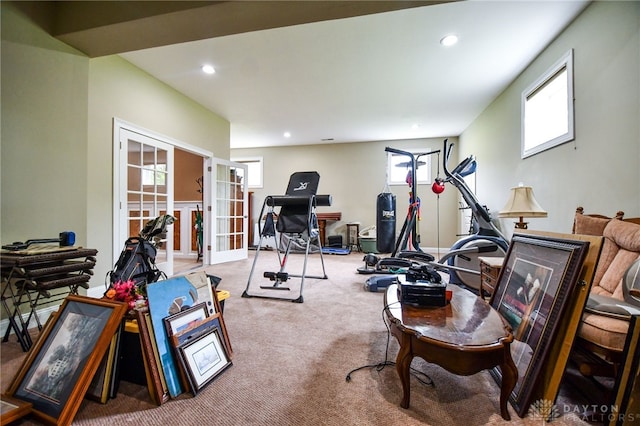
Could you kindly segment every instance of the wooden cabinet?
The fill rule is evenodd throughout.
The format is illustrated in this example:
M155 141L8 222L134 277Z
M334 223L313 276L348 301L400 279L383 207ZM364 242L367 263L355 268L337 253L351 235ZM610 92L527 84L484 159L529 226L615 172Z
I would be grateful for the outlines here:
M479 257L480 264L481 280L479 293L483 298L486 293L490 298L498 284L498 277L504 261L504 257Z

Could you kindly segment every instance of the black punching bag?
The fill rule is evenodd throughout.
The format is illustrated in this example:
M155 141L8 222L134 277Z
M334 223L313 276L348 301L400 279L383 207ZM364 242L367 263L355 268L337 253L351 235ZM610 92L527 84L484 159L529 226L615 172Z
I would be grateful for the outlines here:
M396 196L389 192L379 193L377 197L377 206L376 210L377 214L376 221L376 248L379 253L389 253L393 252L395 248L396 218Z

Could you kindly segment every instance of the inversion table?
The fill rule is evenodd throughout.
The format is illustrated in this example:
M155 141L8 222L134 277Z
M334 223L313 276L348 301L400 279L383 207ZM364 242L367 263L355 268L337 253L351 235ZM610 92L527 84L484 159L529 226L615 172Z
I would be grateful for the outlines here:
M331 206L331 195L316 195L320 175L316 172L296 172L291 175L285 196L267 196L264 201L259 218L266 217L264 226L258 228L260 237L247 285L241 297L259 297L288 300L299 303L303 302L303 288L305 278L327 279L319 234L318 223L315 211L317 206ZM274 290L260 294L251 294L250 289L253 275L261 249L263 238L275 237L278 242L277 233L288 235L286 247L282 256L279 246L276 250L280 267L278 272L264 272L263 277L270 280L272 284L259 286L264 290ZM285 271L287 260L292 248L292 241L302 238L306 233L306 239L304 261L301 275L290 274ZM311 245L314 240L318 244L323 276L306 276L307 262ZM292 290L285 284L290 277L300 278L300 285L298 297L286 297L286 293ZM275 207L280 207L279 215L275 213Z

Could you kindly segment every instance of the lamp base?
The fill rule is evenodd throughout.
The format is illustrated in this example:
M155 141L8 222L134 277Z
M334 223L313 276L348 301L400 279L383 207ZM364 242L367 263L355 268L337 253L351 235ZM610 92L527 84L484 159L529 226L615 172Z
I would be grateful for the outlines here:
M515 228L518 229L528 229L528 222L524 222L523 219L523 217L520 217L518 222L515 222Z

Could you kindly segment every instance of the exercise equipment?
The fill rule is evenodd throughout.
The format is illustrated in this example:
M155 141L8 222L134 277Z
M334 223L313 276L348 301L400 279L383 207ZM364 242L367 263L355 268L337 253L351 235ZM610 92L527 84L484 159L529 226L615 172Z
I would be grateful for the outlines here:
M357 269L360 274L406 274L409 270L425 266L434 270L449 274L449 283L463 286L475 291L480 291L480 267L479 256L504 256L508 248L508 241L492 222L488 210L483 207L465 182L464 177L476 172L476 161L474 156L469 156L450 171L447 166L448 161L453 145L445 139L443 149L443 166L445 178L438 177L431 189L437 194L443 193L446 183L454 184L471 211L474 223L473 234L462 238L456 242L446 254L436 261L434 257L416 247L417 239L412 240L415 251L399 250L400 246L405 248L408 240L407 228L415 228L415 197L411 197L413 202L394 251L391 257L381 259L371 254L364 256L365 266ZM426 155L440 152L439 150L417 155ZM410 156L415 164L414 154L401 152ZM391 153L399 151L387 148Z
M420 246L420 240L417 223L420 217L420 205L421 201L417 194L417 181L416 172L418 167L427 163L419 160L423 156L438 154L439 150L420 153L415 154L407 151L399 150L394 148L386 147L384 151L409 157L410 161L398 165L409 168L407 175L406 181L410 188L409 197L409 205L408 212L396 242L395 248L391 254L392 259L397 256L403 258L402 251L412 250L419 253L423 252ZM428 256L433 260L432 256Z
M388 253L392 252L394 248L396 227L396 196L387 190L385 192L381 193L377 196L376 207L376 248L379 253Z
M365 266L357 269L358 273L363 274L381 273L382 274L388 273L395 274L401 272L415 264L416 260L423 262L433 261L434 257L427 253L424 253L420 247L420 241L417 224L420 212L420 200L417 194L416 168L427 163L418 160L423 156L431 155L439 153L439 150L420 153L415 154L410 152L388 147L384 151L409 157L410 161L398 164L400 166L409 168L407 175L407 182L410 188L409 197L409 205L408 212L396 241L395 246L389 258L379 260L376 256L370 257L365 256ZM375 268L370 268L372 259L376 260ZM413 260L406 259L411 256Z
M331 195L316 195L320 175L316 172L296 172L291 175L285 196L267 196L264 201L259 218L265 217L264 226L258 228L260 237L246 287L241 297L256 297L289 300L298 303L303 303L303 290L305 278L327 279L324 263L322 246L319 236L319 228L315 211L317 206L331 206ZM264 238L276 237L276 241L283 239L277 237L278 233L281 237L287 235L286 247L281 255L281 249L276 250L279 266L279 271L267 271L262 274L271 281L271 285L261 285L260 289L269 291L258 294L249 292ZM301 274L291 274L286 271L287 261L291 252L293 241L301 239L305 240L305 246L304 260ZM306 272L307 268L307 263L311 245L315 241L318 246L322 268L322 276L308 276ZM299 293L296 297L281 297L283 291L292 291L286 284L291 277L300 278ZM274 212L276 207L280 207L279 213Z
M436 178L438 190L448 182L457 188L472 214L473 228L474 233L459 240L452 246L449 252L438 261L439 265L447 264L446 268L438 267L448 271L450 278L449 283L460 285L479 291L480 287L480 267L479 256L505 256L509 244L508 241L492 222L491 216L487 209L481 205L477 198L465 182L464 177L475 173L477 163L473 155L466 158L457 165L453 170L449 171L447 165L450 153L454 145L445 138L443 149L444 155L443 159L444 179Z
M2 246L2 249L13 251L25 250L26 249L33 244L54 243L59 243L59 247L69 247L75 245L75 233L72 231L64 231L59 234L59 238L43 239L30 239L24 242L15 242L11 244L5 245Z
M323 254L342 255L347 255L351 253L351 251L350 247L345 248L339 247L324 247L322 248L322 252Z

